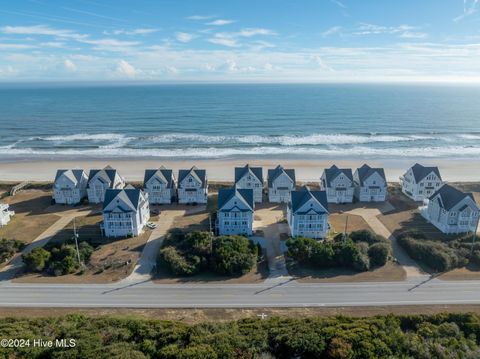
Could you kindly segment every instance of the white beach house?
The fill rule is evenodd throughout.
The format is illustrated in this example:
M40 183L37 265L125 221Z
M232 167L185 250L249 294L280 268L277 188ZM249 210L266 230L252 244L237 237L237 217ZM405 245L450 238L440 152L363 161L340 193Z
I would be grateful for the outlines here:
M246 166L242 167L235 167L235 186L239 189L252 189L254 194L254 201L261 204L263 196L263 169L260 167L251 167L247 164Z
M148 195L141 190L129 186L123 189L107 189L105 195L103 207L103 230L106 237L116 237L137 236L141 234L150 217L150 213Z
M444 233L449 234L474 232L477 226L479 209L471 193L465 193L447 184L445 184L433 194L430 198L425 200L425 205L419 208L424 218Z
M425 167L417 163L410 168L409 168L405 174L400 177L400 181L403 193L415 201L422 201L428 198L441 187L443 183L438 167Z
M291 191L295 189L296 184L295 173L295 169L284 169L280 164L274 169L268 169L268 194L269 202L276 203L288 203L290 200L290 195Z
M4 203L0 203L0 227L7 225L11 219L11 217L15 215L15 212L9 209L9 205Z
M87 196L87 187L88 177L83 169L62 169L57 171L54 182L53 189L53 198L56 202L54 203L71 205L80 203L83 198Z
M148 193L149 199L150 204L168 204L172 203L172 199L176 197L176 180L172 170L166 168L162 166L158 169L146 169L144 177L144 188L146 193Z
M179 170L178 183L178 202L182 204L193 204L197 203L202 204L206 204L208 199L208 182L206 172L205 170L198 169L194 166L189 170Z
M287 211L287 218L292 238L299 236L314 238L325 238L328 231L328 214L329 216L327 196L325 191L311 191L308 187L304 186L300 190L291 192L291 200L288 204Z
M339 169L336 165L332 165L329 169L325 169L320 179L320 189L326 191L327 199L328 203L349 203L353 202L353 198L355 186L354 183L351 169Z
M107 189L121 189L125 187L125 181L123 177L119 175L118 171L108 166L103 169L99 170L98 169L90 170L88 181L87 188L88 199L90 203L100 203L104 202L105 193Z
M353 176L355 187L355 197L361 202L381 202L386 200L387 192L387 182L383 168L372 168L366 164L357 169L356 170Z
M230 189L220 189L218 193L218 201L217 224L218 231L220 235L252 235L254 208L254 196L253 189L239 189L234 187Z

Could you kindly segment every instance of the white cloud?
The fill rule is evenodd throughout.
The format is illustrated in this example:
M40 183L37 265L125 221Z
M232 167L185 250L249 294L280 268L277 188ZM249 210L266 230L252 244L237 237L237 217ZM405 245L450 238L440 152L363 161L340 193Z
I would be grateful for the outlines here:
M39 44L40 47L57 48L63 48L65 47L65 43L63 42L53 41L49 41L51 42L43 42Z
M214 26L222 26L234 23L236 21L234 20L218 19L213 21L212 21L205 24L205 25Z
M64 62L64 66L66 70L70 71L74 71L73 72L77 70L77 67L74 62L69 59L66 59Z
M80 34L76 33L71 30L57 29L51 28L45 25L37 25L33 26L5 26L0 28L0 32L7 34L28 35L42 35L76 39L76 40L83 39L87 37L87 35Z
M131 64L124 60L120 60L116 69L116 71L118 74L126 76L131 78L135 77L138 72L138 70L133 66Z
M342 27L340 26L336 26L332 27L323 32L322 35L323 37L327 37L333 35L341 33Z
M406 31L399 35L400 38L415 39L422 39L428 37L428 34L421 32L416 32Z
M340 7L343 9L346 9L347 8L346 5L344 5L341 1L337 0L331 0L331 2Z
M228 47L232 47L232 48L240 46L236 40L232 38L217 37L213 37L213 38L208 39L208 42L219 45L222 45Z
M188 16L187 19L190 20L198 21L207 20L214 18L216 16L210 15L191 15L193 16Z
M268 29L262 28L245 28L236 33L233 33L234 36L249 37L260 35L268 36L271 35L275 35L277 34L273 31Z
M198 37L194 34L183 32L176 32L175 35L176 40L183 43L187 43Z
M3 50L16 50L31 49L36 47L37 46L27 44L23 44L5 43L0 43L0 49Z
M104 34L107 35L113 34L114 35L145 35L157 32L159 31L159 29L153 28L136 28L138 29L127 30L121 29L115 30L111 32L105 31Z
M460 15L454 18L453 21L456 22L463 20L464 18L469 16L477 12L478 11L478 7L477 7L480 1L480 0L464 0L464 5L463 14Z

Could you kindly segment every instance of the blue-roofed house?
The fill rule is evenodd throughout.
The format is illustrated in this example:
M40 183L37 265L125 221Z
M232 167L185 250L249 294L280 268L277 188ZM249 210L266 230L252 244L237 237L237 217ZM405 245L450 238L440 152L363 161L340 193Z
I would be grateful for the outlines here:
M386 200L387 192L387 182L383 168L372 168L366 164L365 164L356 170L353 176L355 187L355 197L361 202L382 202Z
M208 182L206 172L206 170L198 169L194 166L189 170L179 170L178 181L178 202L182 204L206 204L208 199Z
M320 184L321 190L326 191L327 199L328 203L349 203L353 202L353 198L355 186L351 169L341 169L334 165L329 168L325 169L320 179Z
M234 187L229 189L220 189L218 193L218 202L217 223L218 233L221 235L252 235L253 230L254 202L254 196L253 189L239 189Z
M87 186L87 191L88 199L90 203L104 203L105 193L107 189L121 189L125 187L125 181L123 177L119 175L116 169L114 169L108 166L103 169L99 170L98 169L90 170Z
M261 203L263 198L263 169L260 167L251 167L247 164L246 166L242 167L235 167L235 186L239 189L253 189L254 197L254 201L257 203Z
M327 196L325 191L311 191L306 185L299 190L291 192L291 200L288 204L287 211L287 218L290 229L291 235L293 238L299 236L313 238L325 238L328 232L328 216L329 214Z
M290 200L290 195L291 191L295 189L296 184L295 173L295 169L284 169L280 164L274 169L268 169L268 192L269 202L274 203L288 203Z
M57 171L53 186L53 198L55 203L72 205L80 203L83 198L87 196L87 183L88 179L87 175L83 169L62 169Z
M107 189L105 195L103 206L103 230L106 237L116 237L137 236L141 234L150 217L150 213L148 195L139 189L135 189L131 185L123 189Z
M403 193L415 201L422 201L429 198L434 193L443 185L443 182L438 167L426 167L417 163L410 168L409 168L405 174L400 177L400 181Z
M172 203L172 199L176 197L176 180L172 170L166 168L162 166L158 169L149 169L145 170L144 179L144 188L146 193L148 193L149 199L150 204L168 204Z
M479 209L472 194L463 192L447 184L445 184L425 201L425 205L420 208L421 213L427 220L444 233L449 234L475 232L477 226Z

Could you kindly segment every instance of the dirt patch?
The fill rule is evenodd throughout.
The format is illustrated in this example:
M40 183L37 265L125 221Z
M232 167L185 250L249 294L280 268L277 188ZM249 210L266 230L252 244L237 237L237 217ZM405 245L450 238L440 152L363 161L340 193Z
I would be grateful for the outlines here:
M49 241L51 244L67 242L72 242L72 238L74 237L74 227L76 232L80 241L88 241L90 244L95 245L104 243L106 238L102 234L100 224L103 220L102 214L97 212L98 213L92 213L85 216L78 216L68 224Z
M480 267L472 264L466 267L460 268L455 269L437 276L438 279L443 280L480 280Z
M143 249L151 234L151 230L146 230L143 234L137 237L117 240L104 238L104 244L99 245L92 254L90 261L86 266L85 270L77 273L56 277L39 274L22 274L13 281L20 283L109 283L121 280L131 274L140 256Z
M334 268L332 269L313 269L289 263L287 267L289 274L293 276L298 282L305 283L323 283L354 282L379 282L402 281L406 280L406 273L403 267L393 262L388 262L385 266L365 272L356 272L351 270Z
M360 216L356 215L341 213L334 213L329 216L329 221L331 228L331 232L333 235L344 232L346 227L346 233L354 231L363 230L367 230L373 233L374 232L367 222Z
M51 203L51 193L46 191L36 190L25 190L18 193L13 197L6 197L2 202L9 204L11 210L16 212L7 226L0 228L0 238L12 239L16 239L26 243L30 243L60 218L57 214L51 213L47 210Z
M267 261L261 261L249 272L243 276L237 277L221 276L211 272L207 272L188 277L180 277L174 276L166 267L158 268L153 282L157 284L167 284L190 283L211 283L234 284L259 283L263 282L267 278L269 273Z

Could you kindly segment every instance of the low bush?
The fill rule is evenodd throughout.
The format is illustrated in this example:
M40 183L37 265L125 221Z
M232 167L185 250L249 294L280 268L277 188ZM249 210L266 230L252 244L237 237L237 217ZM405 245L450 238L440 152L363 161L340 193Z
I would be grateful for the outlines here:
M406 236L398 237L398 242L412 258L424 263L433 270L438 272L442 272L450 270L454 268L466 265L468 261L465 257L459 256L457 251L450 247L445 243L414 238Z
M310 238L300 237L292 238L287 241L288 252L288 256L301 264L316 268L324 268L339 267L348 268L358 271L368 271L371 266L379 266L383 265L387 262L390 251L390 244L388 240L381 236L375 235L368 231L357 231L350 233L345 239L343 234L339 234L332 240L318 241ZM376 249L371 249L374 245ZM371 256L376 256L373 260ZM381 256L384 252L385 257Z
M35 248L29 253L22 256L24 262L28 271L41 273L45 271L52 275L57 276L73 273L79 269L78 256L74 245L64 244L59 244L53 246L48 249L42 248ZM90 257L93 252L93 248L86 242L81 242L79 245L79 250L80 258L83 263L87 263L89 261Z
M0 264L6 262L11 259L14 255L24 248L24 243L20 241L12 239L0 239Z
M241 236L224 236L216 237L207 232L192 232L185 235L179 232L174 232L164 242L160 251L159 259L170 269L173 274L183 276L190 276L208 270L221 275L231 275L235 276L244 274L251 270L257 261L260 252L257 246L245 237Z

